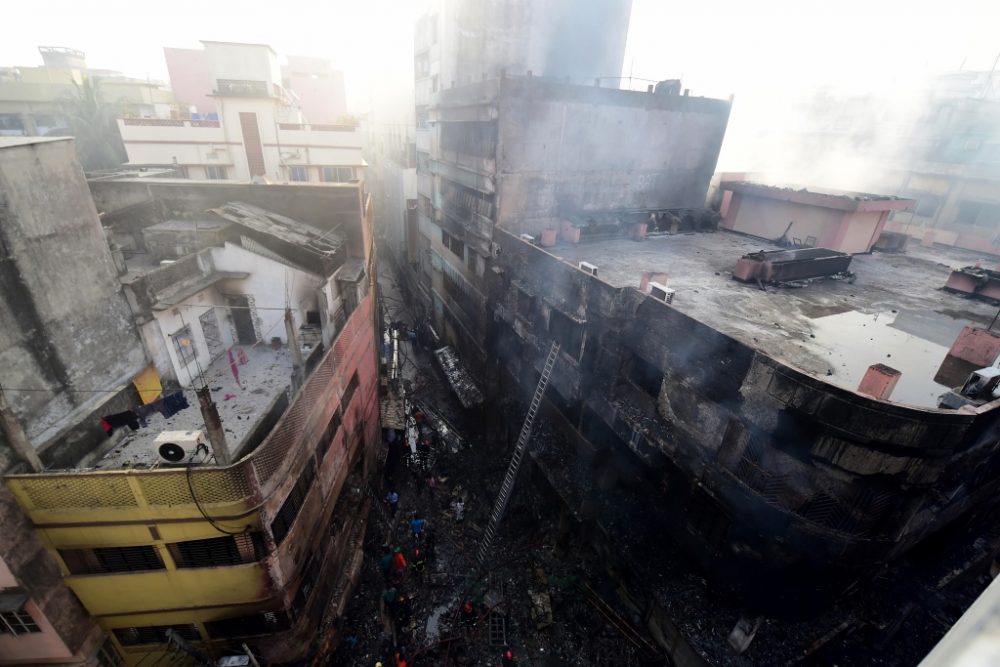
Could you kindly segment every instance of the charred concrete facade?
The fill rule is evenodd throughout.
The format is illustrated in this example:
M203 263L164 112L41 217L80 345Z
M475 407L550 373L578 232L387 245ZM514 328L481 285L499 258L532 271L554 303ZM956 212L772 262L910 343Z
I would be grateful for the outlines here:
M69 139L0 139L0 229L3 251L0 261L0 330L0 366L5 386L23 390L9 392L8 401L44 461L57 456L62 443L71 448L81 437L73 427L115 396L115 392L85 392L78 389L125 387L148 364L107 248L106 238Z
M492 269L496 254L494 235L499 227L516 234L578 234L592 216L626 217L637 213L644 221L651 211L702 206L723 138L729 112L727 101L558 83L531 77L507 77L442 91L428 112L433 127L424 153L417 141L417 227L407 229L407 245L417 249L402 259L440 334L457 344L472 366L482 368L486 359L485 336L489 315L486 306L485 277Z
M886 563L962 514L990 501L1000 483L1000 456L995 445L1000 435L1000 401L950 412L893 404L838 387L782 361L765 348L732 337L635 288L613 286L500 229L493 240L500 249L489 277L490 332L487 357L499 367L499 389L509 396L529 397L544 360L548 339L563 343L548 394L549 417L577 447L548 462L537 456L541 468L578 518L597 527L614 520L612 499L617 484L644 490L650 511L626 519L668 535L705 566L716 581L741 594L750 607L766 614L785 615L822 600L847 579ZM590 477L571 479L562 468L582 462ZM612 558L617 550L600 529Z

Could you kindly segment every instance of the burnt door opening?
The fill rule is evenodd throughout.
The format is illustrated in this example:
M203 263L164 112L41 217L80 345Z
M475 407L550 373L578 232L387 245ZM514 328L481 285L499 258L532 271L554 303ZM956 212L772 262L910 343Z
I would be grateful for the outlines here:
M259 128L256 114L251 112L240 112L239 115L244 147L251 176L263 176L266 172Z
M230 311L238 342L245 345L252 345L258 341L253 317L254 313L247 295L236 295L232 296L228 296L227 300L230 306Z
M199 320L209 353L210 360L215 360L225 351L225 347L216 313L213 308L200 315Z

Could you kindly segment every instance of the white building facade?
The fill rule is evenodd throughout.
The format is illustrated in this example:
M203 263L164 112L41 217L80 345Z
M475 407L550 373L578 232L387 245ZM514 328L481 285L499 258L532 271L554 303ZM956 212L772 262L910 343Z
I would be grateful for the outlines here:
M296 96L283 87L277 55L268 45L203 42L214 86L212 96L217 100L218 119L186 120L167 118L124 118L117 121L128 156L128 166L173 168L182 176L194 179L248 181L258 179L279 182L343 183L363 180L365 163L362 157L363 133L357 125L305 124Z

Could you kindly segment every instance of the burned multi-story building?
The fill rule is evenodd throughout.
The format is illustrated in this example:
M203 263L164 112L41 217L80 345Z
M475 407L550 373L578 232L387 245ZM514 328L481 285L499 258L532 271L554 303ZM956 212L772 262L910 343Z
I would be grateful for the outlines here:
M430 92L417 124L417 222L402 229L396 255L411 292L426 306L427 321L482 379L488 400L530 397L552 340L561 344L546 403L547 423L561 430L563 446L539 440L534 460L572 513L592 530L596 545L613 559L627 552L630 536L643 533L646 547L668 535L753 610L784 615L826 598L848 580L895 558L958 517L988 502L997 484L997 406L986 391L957 410L942 407L942 395L962 393L969 367L955 374L950 347L966 326L985 328L993 317L985 305L960 303L938 289L949 278L941 259L916 250L907 257L787 250L769 241L718 230L718 216L705 208L705 197L728 120L728 102L682 95L677 82L663 82L644 93L579 86L535 76L500 77ZM797 291L732 280L740 258L783 265ZM879 229L891 209L909 207L913 202L875 195ZM833 278L817 280L803 267L828 261L843 266ZM853 194L833 193L829 204L838 211L865 208ZM509 415L497 415L497 434L512 423ZM862 250L878 235L873 227Z
M408 228L404 261L426 302L435 327L450 340L456 341L471 364L481 368L486 359L484 331L491 316L487 308L486 278L496 260L495 229L531 236L546 246L563 237L577 241L646 233L652 216L656 221L701 209L724 134L730 107L726 101L684 96L673 90L639 92L568 84L531 77L506 77L442 91L429 112L433 124L427 155L418 150L418 225Z
M75 613L103 646L91 639L85 660L134 665L185 649L213 659L242 650L243 643L269 661L296 661L314 648L321 620L338 614L358 574L367 510L366 481L374 468L379 445L370 199L358 185L319 187L104 179L87 185L77 164L66 154L27 157L37 168L18 180L8 173L9 215L0 219L4 233L17 238L19 220L30 230L46 230L60 221L59 211L74 211L75 235L35 234L34 245L64 248L66 255L53 275L64 276L73 290L100 295L104 310L81 299L66 317L89 317L88 334L103 352L98 354L80 337L75 363L95 354L95 370L48 382L72 399L74 393L95 397L77 411L65 410L68 434L45 444L33 469L17 462L39 443L30 427L5 449L5 525L20 526L26 539L4 540L4 559L16 581L36 602L26 610L39 628L50 624L32 613L39 608L58 630ZM4 433L11 440L10 423L30 422L32 403L10 401ZM19 274L27 292L14 294L14 307L47 285L26 266ZM3 383L7 397L31 387L31 372L22 371L17 385ZM35 335L45 341L59 334L59 325L42 318ZM124 379L104 378L129 359L133 348L138 359ZM6 351L3 375L20 359L15 340ZM47 192L23 208L20 200L33 189ZM0 634L0 641L32 641Z

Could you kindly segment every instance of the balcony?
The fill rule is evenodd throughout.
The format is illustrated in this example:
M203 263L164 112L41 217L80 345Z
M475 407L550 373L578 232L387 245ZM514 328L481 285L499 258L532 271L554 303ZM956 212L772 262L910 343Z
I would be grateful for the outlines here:
M267 588L268 576L261 562L244 565L176 570L159 570L142 572L67 576L64 580L92 614L100 616L141 612L151 609L150 602L155 600L155 608L164 610L196 607L240 605L264 601L270 596Z

